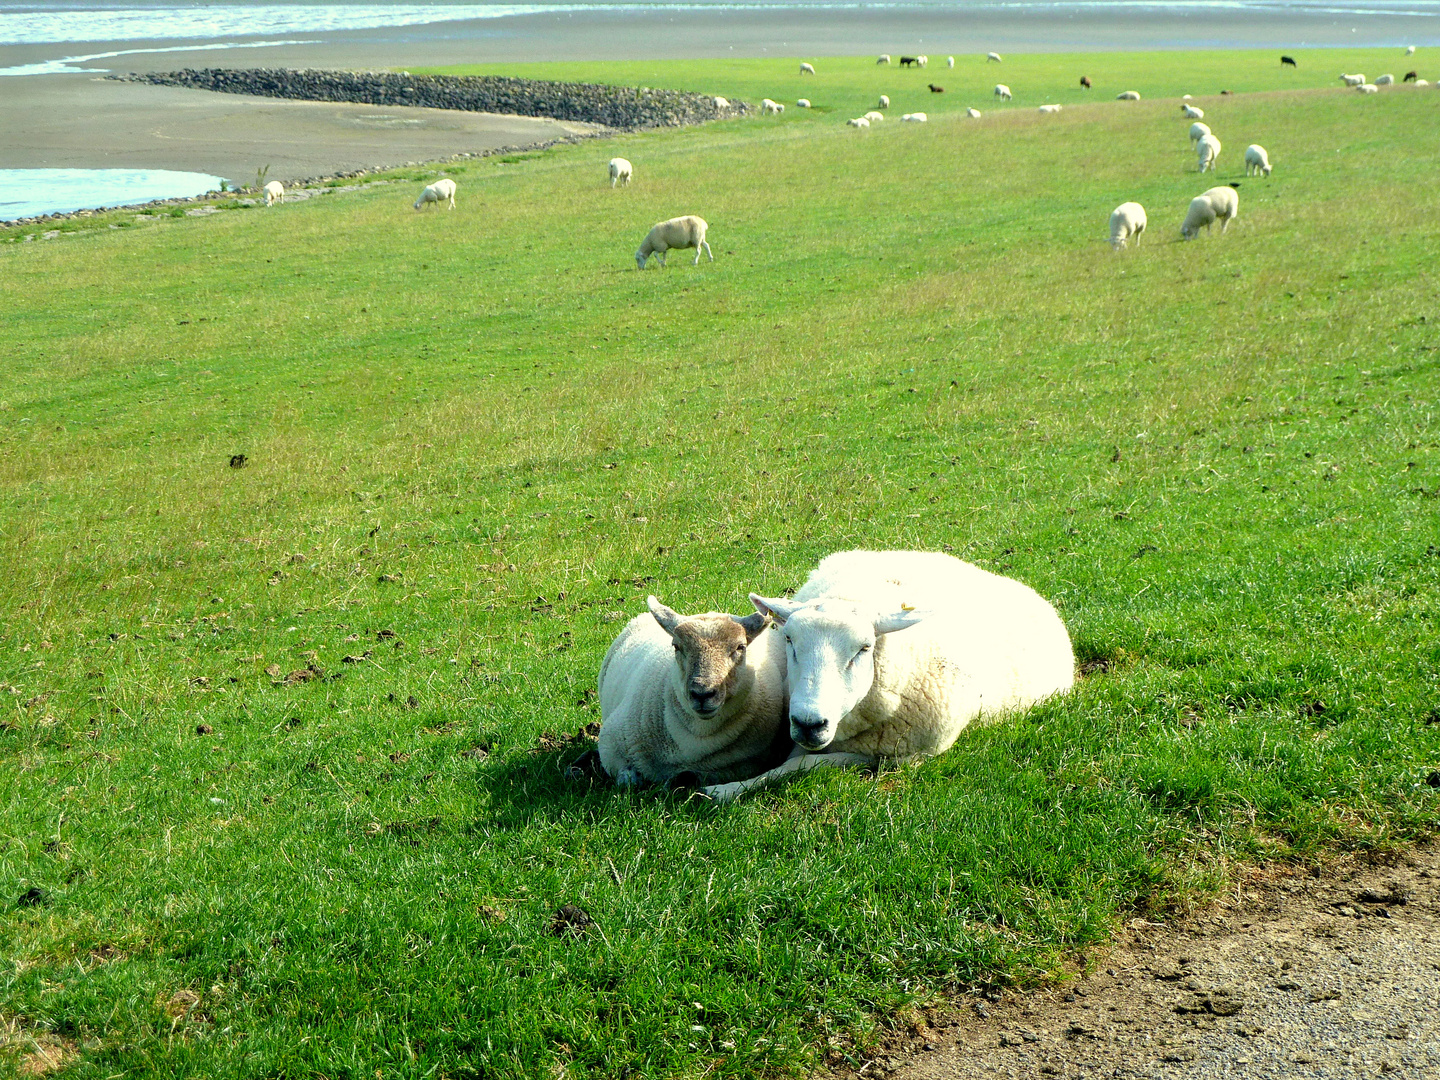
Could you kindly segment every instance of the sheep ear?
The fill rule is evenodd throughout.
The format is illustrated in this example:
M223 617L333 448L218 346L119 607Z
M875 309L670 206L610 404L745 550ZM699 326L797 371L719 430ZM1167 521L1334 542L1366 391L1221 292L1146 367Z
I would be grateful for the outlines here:
M743 628L746 634L747 644L753 641L765 628L768 620L765 614L757 613L743 618L731 616L733 620Z
M877 615L874 621L874 632L879 635L895 632L916 624L924 620L931 612L903 608L898 612Z
M654 595L647 597L647 604L651 614L667 633L673 634L678 624L684 617L659 601Z
M759 612L763 615L770 615L778 625L783 625L803 604L794 601L781 598L767 598L751 593L749 598Z

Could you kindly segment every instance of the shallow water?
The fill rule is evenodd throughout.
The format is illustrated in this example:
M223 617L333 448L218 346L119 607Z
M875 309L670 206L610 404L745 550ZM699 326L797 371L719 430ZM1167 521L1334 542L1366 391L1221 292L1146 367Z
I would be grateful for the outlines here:
M223 178L199 173L152 169L0 169L0 221L51 213L137 204L159 199L195 196L219 188Z

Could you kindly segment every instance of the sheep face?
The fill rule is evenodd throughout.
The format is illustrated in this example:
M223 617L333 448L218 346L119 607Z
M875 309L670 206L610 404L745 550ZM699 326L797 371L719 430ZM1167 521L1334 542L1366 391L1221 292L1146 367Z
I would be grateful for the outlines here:
M843 600L821 599L801 604L790 600L763 598L751 593L750 598L760 612L774 617L785 637L790 710L791 737L798 746L810 751L822 750L842 734L843 721L869 695L875 680L875 652L883 647L883 636L918 623L926 616L918 611L880 612Z
M672 685L677 698L702 721L715 718L738 687L745 665L747 647L766 626L766 618L759 613L742 619L727 615L683 616L650 596L647 603L653 617L671 637L675 653L675 663L671 672Z

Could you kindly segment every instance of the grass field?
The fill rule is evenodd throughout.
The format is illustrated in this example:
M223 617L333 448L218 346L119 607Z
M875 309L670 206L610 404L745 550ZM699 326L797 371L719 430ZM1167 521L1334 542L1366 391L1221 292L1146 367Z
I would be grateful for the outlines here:
M1406 71L1405 58L1334 52L1247 80L1251 54L1199 54L1206 78L1182 81L1176 54L1084 58L1096 100L1082 103L1073 58L1006 58L1017 106L973 122L891 91L894 112L930 106L931 124L843 128L881 85L870 61L816 60L820 76L771 88L758 64L573 65L505 70L681 86L745 98L808 94L834 111L653 132L458 165L459 209L413 213L418 180L199 219L101 217L52 242L0 243L0 553L0 690L0 1026L10 1066L83 1077L667 1077L796 1075L864 1046L876 1026L947 993L1045 980L1134 913L1158 918L1242 877L1245 864L1423 839L1440 822L1440 480L1436 90L1320 91L1339 70ZM821 554L855 545L942 549L1024 580L1059 604L1089 673L1070 697L970 732L942 759L868 775L819 775L730 808L565 781L605 646L650 591L681 610L744 609L744 592L794 588ZM715 262L635 273L632 253L652 221L690 211L709 219ZM1178 225L1193 194L1239 177L1240 217L1228 233L1181 244ZM1217 180L1199 177L1173 94L1194 92L1225 147ZM1126 199L1146 205L1151 228L1140 248L1111 253L1105 220ZM1269 147L1275 175L1244 181L1240 155L1252 140ZM554 934L551 916L566 903L591 913L589 934ZM938 82L994 83L1000 70L970 58ZM615 153L635 161L635 184L612 192L604 164ZM1045 98L1075 105L1044 119L1031 107Z

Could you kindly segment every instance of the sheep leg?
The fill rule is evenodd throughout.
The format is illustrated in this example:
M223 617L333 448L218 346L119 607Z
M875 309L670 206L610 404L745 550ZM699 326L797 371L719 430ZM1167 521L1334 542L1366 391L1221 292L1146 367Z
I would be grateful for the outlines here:
M701 239L700 246L697 246L697 250L695 262L698 265L700 253L700 247L703 247L708 257L710 262L714 262L713 254L707 242Z
M666 266L666 254L668 249L664 249L662 248L655 253L663 270Z
M728 803L743 797L753 791L775 785L798 773L807 772L815 768L837 768L870 766L874 764L874 759L864 755L849 753L828 753L810 754L798 749L780 765L751 779L707 786L702 789L705 795L716 802Z

